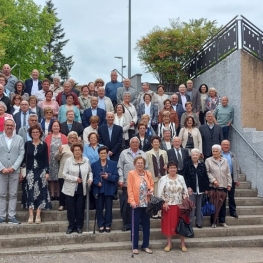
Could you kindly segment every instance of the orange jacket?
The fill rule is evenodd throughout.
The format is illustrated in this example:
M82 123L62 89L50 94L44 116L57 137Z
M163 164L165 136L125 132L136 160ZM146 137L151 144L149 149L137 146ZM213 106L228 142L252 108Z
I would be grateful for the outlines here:
M127 184L128 198L128 203L132 204L133 203L137 203L135 204L139 205L139 191L141 180L141 179L136 170L133 170L128 172ZM144 171L145 173L144 179L146 180L147 185L147 189L150 189L152 192L154 189L154 184L151 173L148 171Z

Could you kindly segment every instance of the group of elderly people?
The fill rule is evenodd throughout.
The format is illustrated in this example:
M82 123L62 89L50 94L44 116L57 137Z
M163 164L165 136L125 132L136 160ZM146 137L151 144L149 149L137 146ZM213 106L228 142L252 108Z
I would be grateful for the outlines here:
M116 72L111 72L111 81L104 86L104 81L100 79L82 86L80 96L74 90L71 82L65 82L62 88L56 80L51 88L48 80L42 81L42 88L33 95L33 90L26 94L24 83L20 81L15 83L14 91L10 93L11 105L1 99L0 104L0 132L6 133L6 120L12 120L15 124L14 130L24 139L24 158L21 164L21 172L20 176L23 192L22 207L29 209L28 223L41 223L41 209L51 209L51 201L59 200L59 211L63 211L66 206L69 224L66 233L70 234L75 231L81 235L84 222L84 210L88 184L91 188L90 197L92 204L96 209L97 224L99 233L111 232L113 199L117 196L118 187L126 193L132 216L124 224L124 230L132 229L133 254L138 254L139 231L142 226L143 236L142 250L151 255L152 251L149 247L150 225L150 216L145 212L151 194L159 196L165 200L162 210L152 218L161 219L162 233L168 238L164 251L169 252L172 248L171 237L177 234L175 230L180 217L179 205L186 196L196 203L189 222L194 226L194 215L196 227L202 228L201 202L203 194L214 188L225 192L230 191L232 184L231 174L228 161L221 156L222 130L218 139L212 142L211 154L204 156L202 140L207 137L200 132L199 126L208 125L204 123L205 116L210 116L215 110L220 117L220 110L216 110L221 101L213 88L209 90L205 84L201 85L198 97L187 81L187 91L185 85L180 85L178 93L174 94L170 100L164 92L164 86L159 85L156 93L151 91L149 83L143 83L143 91L139 93L132 87L129 79L125 79L122 83L118 82ZM219 214L219 223L225 227L225 200ZM213 135L217 120L213 118L209 126L210 138ZM180 247L183 252L188 251L182 236ZM233 121L233 113L230 108L227 126ZM0 84L0 93L5 99L4 86ZM117 142L114 146L110 144L115 138ZM216 223L211 221L212 226L216 228ZM20 224L17 218L13 223ZM54 98L54 92L60 90ZM193 100L196 95L199 102ZM34 209L37 213L34 220ZM25 166L25 176L22 171Z

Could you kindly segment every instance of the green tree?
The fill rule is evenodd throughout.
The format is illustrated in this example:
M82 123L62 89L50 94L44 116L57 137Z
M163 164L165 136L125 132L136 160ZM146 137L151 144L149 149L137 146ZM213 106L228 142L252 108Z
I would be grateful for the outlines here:
M137 41L136 49L138 52L138 57L142 65L147 73L152 73L158 81L166 86L167 90L174 91L176 84L183 83L187 77L187 73L181 70L182 66L195 52L199 50L204 42L218 32L217 23L216 21L208 21L204 18L191 20L188 23L182 22L178 19L174 20L170 20L170 26L166 28L155 27L148 34Z
M3 45L3 44L7 39L7 37L5 33L3 33L3 30L6 25L3 20L4 19L0 19L0 60L2 61L3 58L5 53L5 49Z
M63 54L63 50L64 46L68 43L69 39L65 40L63 40L65 36L64 30L62 27L61 23L61 19L57 18L56 8L54 8L54 3L53 5L52 0L48 0L46 3L46 7L49 13L54 15L55 17L55 23L50 31L51 37L50 39L47 43L45 47L45 51L52 54L49 61L51 66L49 67L48 74L45 76L51 80L51 76L54 72L55 73L59 74L62 80L66 80L68 76L68 74L72 67L74 63L72 60L72 56L67 57Z
M2 13L0 13L0 19L2 18L7 25L3 30L6 35L6 40L3 44L5 50L5 54L2 61L11 65L18 64L21 70L21 79L29 78L28 77L33 68L37 68L43 76L45 74L50 66L49 58L51 54L44 51L43 47L45 44L47 39L50 39L50 29L53 25L55 20L53 14L48 13L46 8L41 9L41 7L35 4L33 0L1 0Z

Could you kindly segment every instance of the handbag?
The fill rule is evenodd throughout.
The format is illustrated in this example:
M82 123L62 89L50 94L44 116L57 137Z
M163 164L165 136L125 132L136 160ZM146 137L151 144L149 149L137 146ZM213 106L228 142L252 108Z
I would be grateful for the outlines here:
M207 195L204 197L206 201L205 200L205 204L201 207L201 211L203 216L209 216L215 213L215 205L214 205L210 203Z
M185 222L185 221L181 216L178 223L178 224L176 228L176 233L180 235L185 237L192 238L194 237L194 233L193 229L190 224L189 222L189 224Z
M161 210L163 205L165 201L161 198L157 197L153 195L151 195L150 200L147 205L146 212L148 214L152 216L158 215L157 214L160 209Z

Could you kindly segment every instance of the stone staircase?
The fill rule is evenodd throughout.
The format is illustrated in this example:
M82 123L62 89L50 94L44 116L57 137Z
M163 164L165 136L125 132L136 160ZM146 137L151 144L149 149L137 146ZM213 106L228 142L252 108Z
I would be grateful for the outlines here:
M131 249L130 232L121 232L122 222L120 218L119 205L119 201L114 201L113 218L112 230L111 233L92 233L94 222L95 211L90 211L89 232L84 232L81 235L76 233L69 235L65 234L67 227L67 222L66 211L58 212L58 201L53 201L53 210L49 211L43 211L42 216L43 223L38 225L34 224L31 225L27 224L28 212L20 208L21 193L20 190L17 208L17 218L22 221L21 225L0 224L0 255L9 255L33 253L46 253L87 251L96 250L100 251L105 249L110 250ZM203 221L203 229L194 228L195 234L195 238L186 240L187 247L203 247L211 248L218 247L250 247L254 246L259 247L263 247L263 198L257 197L257 191L251 188L251 183L245 180L245 175L241 175L241 183L236 192L237 212L240 218L236 219L227 215L226 222L229 226L228 229L220 227L214 229L210 227L209 218L205 217ZM163 248L165 244L165 239L160 230L160 220L151 220L150 248ZM173 239L174 247L179 247L179 237Z

